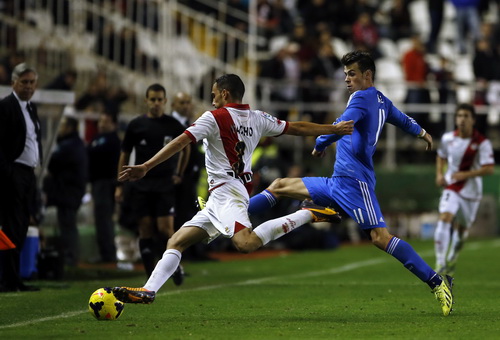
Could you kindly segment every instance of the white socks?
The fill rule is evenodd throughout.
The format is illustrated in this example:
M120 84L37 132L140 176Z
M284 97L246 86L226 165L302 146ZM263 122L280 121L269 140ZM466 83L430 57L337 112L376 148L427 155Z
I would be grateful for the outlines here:
M438 221L434 236L435 250L437 270L438 269L445 266L446 262L446 256L450 242L450 237L451 223L447 223L440 220Z
M450 249L447 260L449 261L456 260L457 257L459 252L462 248L464 243L468 236L468 229L462 232L458 231L460 230L454 229L452 234L452 238L451 242Z
M162 257L158 262L156 266L148 280L144 286L144 288L153 291L157 292L163 285L172 275L175 271L179 265L181 260L182 254L178 250L172 249L167 249L164 253Z
M312 215L310 211L306 210L299 210L294 213L275 219L267 221L263 223L258 226L253 230L257 236L261 239L264 246L271 241L275 240L287 233L302 225L312 221Z

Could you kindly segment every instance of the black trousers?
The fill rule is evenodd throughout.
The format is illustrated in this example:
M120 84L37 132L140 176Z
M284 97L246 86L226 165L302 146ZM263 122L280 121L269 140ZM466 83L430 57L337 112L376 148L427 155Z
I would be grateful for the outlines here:
M115 192L115 179L99 179L92 182L92 194L94 205L94 221L96 229L96 238L100 254L101 260L105 262L116 262L115 232L115 227L113 219L115 208L114 192Z
M1 284L7 288L15 288L22 284L19 265L20 261L20 254L25 241L30 221L30 206L34 199L36 188L36 180L33 168L18 163L14 163L10 177L1 179L0 196L0 223L4 232L11 241L16 245L15 249L3 251L0 257Z

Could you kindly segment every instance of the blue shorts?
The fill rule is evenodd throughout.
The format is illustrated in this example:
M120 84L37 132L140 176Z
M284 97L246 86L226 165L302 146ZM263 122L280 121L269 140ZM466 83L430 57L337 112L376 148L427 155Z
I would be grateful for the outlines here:
M324 206L329 206L335 208L340 208L358 223L362 229L368 229L386 227L386 225L373 189L369 187L367 183L351 177L343 177L306 177L302 178L304 184L308 190L311 197L315 203Z

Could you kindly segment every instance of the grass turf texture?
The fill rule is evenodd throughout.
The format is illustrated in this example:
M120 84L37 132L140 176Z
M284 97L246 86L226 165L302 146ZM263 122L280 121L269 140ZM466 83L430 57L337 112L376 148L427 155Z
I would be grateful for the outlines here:
M113 321L97 321L87 312L87 304L90 294L99 287L120 285L141 286L144 280L142 273L127 273L110 270L100 272L82 271L73 276L79 278L59 283L44 281L33 282L42 288L41 292L0 293L0 339L67 339L71 338L120 339L351 339L427 339L441 337L452 339L492 339L500 334L499 308L500 274L497 258L500 246L500 240L496 240L470 241L462 252L457 268L454 293L456 302L453 313L448 317L442 316L440 307L429 288L410 273L396 260L370 245L348 246L332 251L316 251L295 253L280 257L219 262L185 263L185 269L189 274L183 286L177 288L169 281L160 291L153 305L127 305L120 319ZM432 242L410 242L429 264L434 262Z

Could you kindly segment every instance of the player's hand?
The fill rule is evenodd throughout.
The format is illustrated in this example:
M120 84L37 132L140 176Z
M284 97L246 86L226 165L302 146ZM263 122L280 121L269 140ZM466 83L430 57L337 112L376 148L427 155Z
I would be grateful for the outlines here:
M436 186L439 187L443 187L447 186L447 184L445 180L443 175L441 174L436 176Z
M121 182L131 181L135 181L145 176L147 172L147 167L143 164L140 165L128 166L123 166L123 170L119 174L118 180Z
M433 141L432 136L428 133L427 132L423 138L422 139L427 143L426 150L427 151L431 151L433 146Z
M342 135L350 135L353 133L354 127L354 122L355 121L352 120L348 121L341 121L333 125L334 129L333 134Z
M463 171L459 171L452 174L452 178L453 180L458 182L467 180L469 177L467 173L468 172Z
M313 149L312 154L312 156L320 158L324 157L326 153L326 149L322 151L318 151L315 149Z

